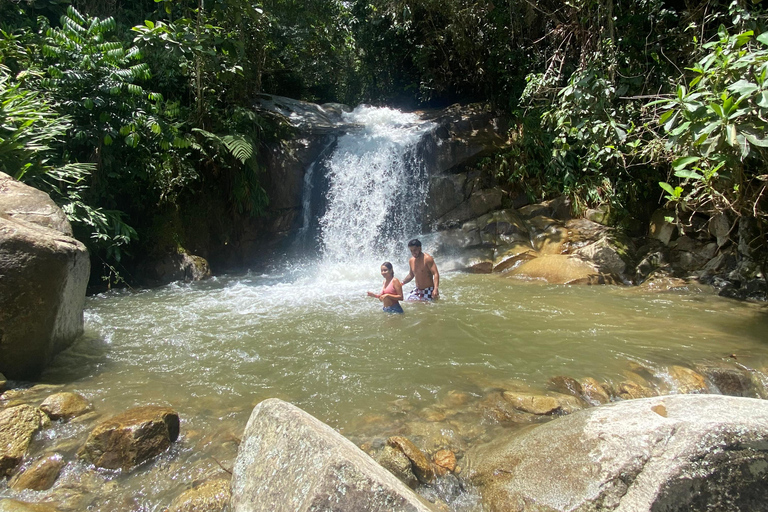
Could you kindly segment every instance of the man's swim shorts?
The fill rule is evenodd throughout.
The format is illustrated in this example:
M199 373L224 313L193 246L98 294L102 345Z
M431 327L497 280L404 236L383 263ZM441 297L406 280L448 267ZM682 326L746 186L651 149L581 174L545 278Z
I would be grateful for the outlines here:
M409 295L406 299L408 301L418 301L433 300L433 295L434 287L429 287L424 289L415 288Z

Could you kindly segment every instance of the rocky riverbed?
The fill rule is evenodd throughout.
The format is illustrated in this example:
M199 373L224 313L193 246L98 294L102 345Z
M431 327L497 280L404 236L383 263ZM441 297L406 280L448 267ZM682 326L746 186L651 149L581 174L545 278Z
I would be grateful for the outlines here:
M477 380L475 391L448 392L436 402L419 408L404 400L390 403L390 415L362 417L347 437L435 510L506 510L507 503L539 499L535 489L551 497L550 487L537 484L529 470L522 471L531 483L514 483L515 492L501 491L510 479L490 476L513 471L504 465L494 466L487 453L498 454L506 446L524 446L538 431L546 439L542 425L584 410L617 406L621 403L645 403L661 417L670 417L680 395L712 396L705 403L727 396L761 399L768 397L768 368L754 368L728 355L721 360L708 360L689 365L654 366L628 361L623 379L607 382L588 376L553 375L545 388L535 388L522 382ZM128 502L115 503L110 495L120 484L121 476L138 473L150 480L155 472L167 470L186 438L197 435L179 428L179 415L168 407L136 407L106 418L83 396L46 385L16 387L15 383L0 396L0 446L6 447L0 455L0 466L6 479L0 488L5 497L0 503L0 510L83 510L108 504L115 510L138 510ZM230 472L236 464L235 459L219 461L218 469L209 469L202 478L184 483L172 503L158 503L151 510L224 510L228 505ZM716 407L727 419L747 418L738 407L761 408L765 402L756 399L755 404L725 401ZM336 452L311 442L303 444L310 460ZM531 461L518 464L536 464L537 459L549 457L544 450L522 448ZM271 496L278 496L286 489L272 480ZM708 457L729 448L718 445ZM563 441L563 446L551 448L561 451L573 443ZM728 487L730 480L718 479L718 485ZM305 467L298 474L309 481ZM288 450L282 463L293 460ZM758 482L765 482L763 472L757 473ZM612 436L624 435L605 427ZM294 436L287 425L286 437ZM589 481L584 486L599 485ZM246 510L238 505L232 510Z

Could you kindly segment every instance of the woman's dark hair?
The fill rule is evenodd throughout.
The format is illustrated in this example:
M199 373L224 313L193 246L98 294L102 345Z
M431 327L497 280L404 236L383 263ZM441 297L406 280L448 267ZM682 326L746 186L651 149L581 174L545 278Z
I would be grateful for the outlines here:
M422 245L421 241L417 239L413 239L408 242L408 247L416 246L421 247Z
M382 266L386 267L388 270L393 272L394 273L392 264L391 263L387 261L387 262L382 263L381 267Z

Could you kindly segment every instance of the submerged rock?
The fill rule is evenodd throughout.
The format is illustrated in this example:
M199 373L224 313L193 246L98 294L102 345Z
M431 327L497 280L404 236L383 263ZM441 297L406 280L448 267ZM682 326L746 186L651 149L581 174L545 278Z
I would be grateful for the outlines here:
M48 415L53 420L62 420L67 421L73 418L83 415L91 410L91 405L89 401L79 394L67 392L57 393L46 398L40 406L40 409Z
M61 454L55 453L41 458L21 473L16 475L8 485L13 489L19 491L27 489L38 491L46 490L52 487L66 463Z
M457 461L456 456L454 452L450 450L443 449L436 452L433 456L433 461L436 466L445 470L452 472L456 471L457 467Z
M668 369L669 375L675 385L677 392L682 394L703 393L708 392L708 386L705 378L697 372L691 369L677 365L673 365Z
M697 366L698 370L711 382L715 385L720 393L724 395L757 398L761 398L752 376L737 368L730 367L723 365L718 366L709 364L706 364Z
M96 466L108 469L120 469L128 471L166 450L179 437L179 415L168 407L146 406L132 409L111 418L100 424L92 431L80 452L81 456Z
M393 436L386 441L388 445L403 452L406 457L411 461L414 473L421 483L430 483L434 478L434 472L431 463L424 453L407 438L399 436Z
M0 477L11 475L13 471L21 462L34 435L42 427L44 414L34 407L27 405L20 405L0 411Z
M495 442L479 449L470 457L477 462L471 480L479 486L489 511L516 510L560 511L615 510L638 512L665 510L768 510L764 494L768 478L768 403L761 400L710 395L675 395L612 404L588 409L553 421L518 436Z
M505 391L503 394L504 399L508 401L512 406L521 411L536 415L551 415L559 412L561 408L561 404L555 397L510 391Z
M173 501L166 512L222 512L228 504L231 496L229 480L223 479L214 479L203 483L195 487L184 492Z
M376 459L378 463L410 487L415 488L419 483L418 479L413 472L412 464L409 458L400 450L387 444L378 455Z
M232 512L257 511L261 510L273 512L285 511L296 512L314 510L357 511L427 511L432 509L400 480L383 468L351 442L326 425L297 407L277 399L267 399L255 407L247 424L234 466L231 488L233 493L230 505Z
M61 511L52 504L44 503L32 503L24 502L12 499L2 499L0 502L0 512L58 512Z
M593 406L610 403L611 399L610 396L603 386L595 379L591 377L586 377L580 382L582 391L582 396L586 402Z

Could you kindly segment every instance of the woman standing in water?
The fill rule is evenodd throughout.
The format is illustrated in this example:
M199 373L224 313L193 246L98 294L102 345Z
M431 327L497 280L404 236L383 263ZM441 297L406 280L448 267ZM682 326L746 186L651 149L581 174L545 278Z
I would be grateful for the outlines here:
M399 301L403 300L403 294L402 285L398 279L394 278L394 272L391 262L384 262L381 266L381 274L385 279L382 290L379 294L368 291L367 296L378 298L383 304L383 311L390 313L404 313Z

